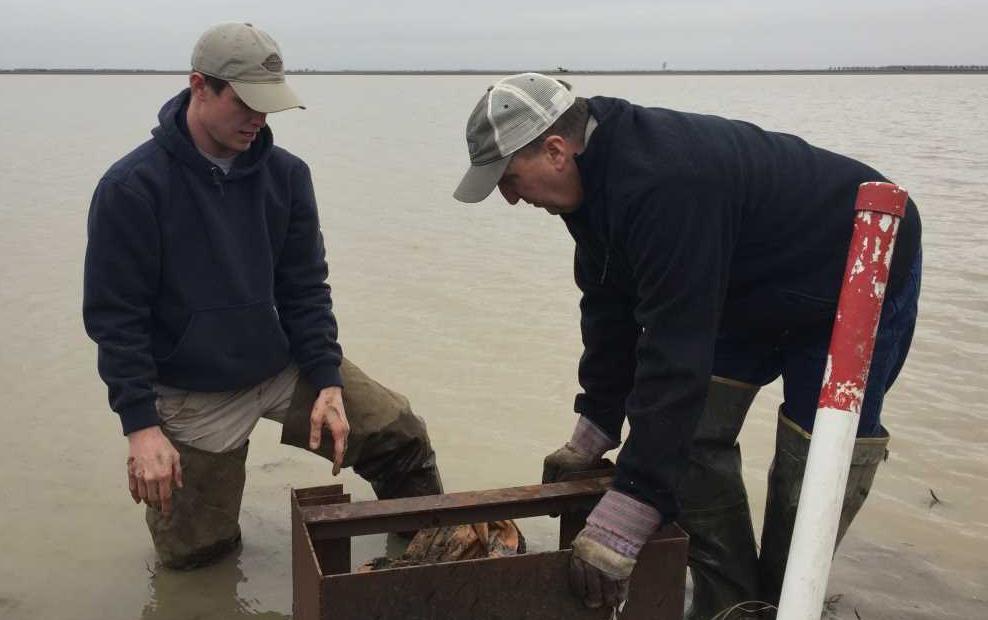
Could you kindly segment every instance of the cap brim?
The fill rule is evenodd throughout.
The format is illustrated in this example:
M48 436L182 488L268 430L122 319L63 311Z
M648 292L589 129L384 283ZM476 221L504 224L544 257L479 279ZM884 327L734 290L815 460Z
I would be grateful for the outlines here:
M484 165L471 165L453 194L454 198L465 203L474 203L481 202L490 195L499 182L505 170L510 163L511 157L509 156Z
M250 83L229 81L231 87L247 106L258 112L265 113L274 113L293 108L299 108L304 109L305 107L297 96L286 83Z

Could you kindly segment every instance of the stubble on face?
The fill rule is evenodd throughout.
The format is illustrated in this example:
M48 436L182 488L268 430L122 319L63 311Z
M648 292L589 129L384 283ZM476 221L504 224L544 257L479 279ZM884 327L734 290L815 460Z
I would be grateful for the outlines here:
M519 151L514 156L503 174L498 186L506 201L513 205L520 201L542 209L552 216L575 211L582 200L582 189L578 173L574 161L565 159L570 154L547 148L544 143L537 149Z
M217 117L215 138L220 142L230 151L237 153L244 152L248 150L260 131L266 125L266 115L255 111L248 107L232 88L228 86L217 96L218 102L216 113Z
M232 157L249 149L261 130L266 124L266 114L257 112L248 107L228 84L220 93L215 93L207 86L203 86L202 94L196 94L195 113L190 109L190 120L195 116L194 121L202 131L195 131L190 124L196 146L217 157Z

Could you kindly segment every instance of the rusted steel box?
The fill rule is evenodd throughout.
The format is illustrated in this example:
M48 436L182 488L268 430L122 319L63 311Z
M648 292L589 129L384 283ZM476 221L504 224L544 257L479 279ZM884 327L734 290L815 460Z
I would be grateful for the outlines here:
M293 566L293 611L295 620L424 620L611 619L611 609L586 609L568 590L569 545L611 480L605 477L540 485L402 499L350 503L341 485L291 490ZM560 514L560 550L507 557L450 562L351 574L350 540L352 536L545 515ZM631 580L628 602L617 616L623 620L682 620L684 604L688 537L676 524L663 527L643 548Z

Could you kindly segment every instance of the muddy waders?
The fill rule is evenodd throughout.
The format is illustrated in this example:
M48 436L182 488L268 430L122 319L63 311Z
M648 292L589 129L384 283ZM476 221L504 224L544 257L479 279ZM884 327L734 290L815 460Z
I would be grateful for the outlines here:
M742 425L759 387L715 376L710 382L707 403L695 432L688 469L680 488L681 511L678 522L690 536L688 563L694 585L692 603L685 617L689 620L706 620L736 603L755 599L758 593L756 548L747 496L742 478L740 449L736 441Z
M784 415L783 407L780 407L775 456L769 472L768 489L759 563L760 600L777 605L779 600L810 443L811 435ZM879 464L886 458L889 435L884 427L879 427L879 435L874 437L859 437L855 442L837 535L836 544L840 543L851 522L863 505L872 485Z
M342 467L351 467L371 484L377 496L382 499L443 493L442 485L424 421L413 413L407 399L373 380L345 358L340 366L344 382L343 400L351 430ZM167 519L157 509L147 508L147 521L155 547L163 565L170 568L191 569L217 561L238 547L240 540L239 515L245 480L246 442L238 448L223 452L208 452L169 438L181 456L184 488L173 490L173 512ZM278 407L278 413L264 416L282 422L282 443L308 450L311 411L317 392L303 377L286 384L285 400L290 404ZM321 446L315 453L330 460L333 444L331 434L325 430ZM223 396L204 395L191 401L197 404L223 401Z
M172 440L173 447L179 452L184 484L183 488L174 488L172 496L172 513L166 518L157 508L147 507L146 518L155 548L163 565L175 569L192 569L212 563L233 551L240 545L241 535L239 524L239 516L245 479L245 465L248 449L246 443L238 449L222 453L212 453Z
M441 494L443 488L424 420L413 413L408 399L376 382L345 358L340 366L344 381L343 401L350 427L350 433L342 467L353 467L355 472L369 482L379 499ZM303 379L299 379L283 424L281 443L309 450L310 414L317 392ZM332 458L333 446L331 434L325 429L322 441L315 453L328 459Z
M707 620L738 603L756 600L778 605L811 436L786 416L780 406L775 455L769 474L765 516L760 553L756 554L749 509L741 475L741 463L736 438L758 387L714 378L711 382L707 405L696 430L689 468L680 491L682 506L679 522L690 535L689 564L694 585L693 602L685 617L689 620ZM878 466L886 458L889 435L882 426L879 436L856 439L837 537L838 545L851 522L863 505L872 485Z

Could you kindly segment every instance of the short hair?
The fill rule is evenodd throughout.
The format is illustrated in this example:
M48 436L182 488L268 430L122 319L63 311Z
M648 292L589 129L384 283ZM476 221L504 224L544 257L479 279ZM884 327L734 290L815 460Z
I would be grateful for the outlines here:
M218 95L229 85L228 81L206 74L202 74L206 84L214 94Z
M579 144L583 143L586 127L589 117L589 109L587 99L580 97L576 97L574 103L547 129L541 134L526 145L522 150L537 150L549 136L559 135L568 140Z

